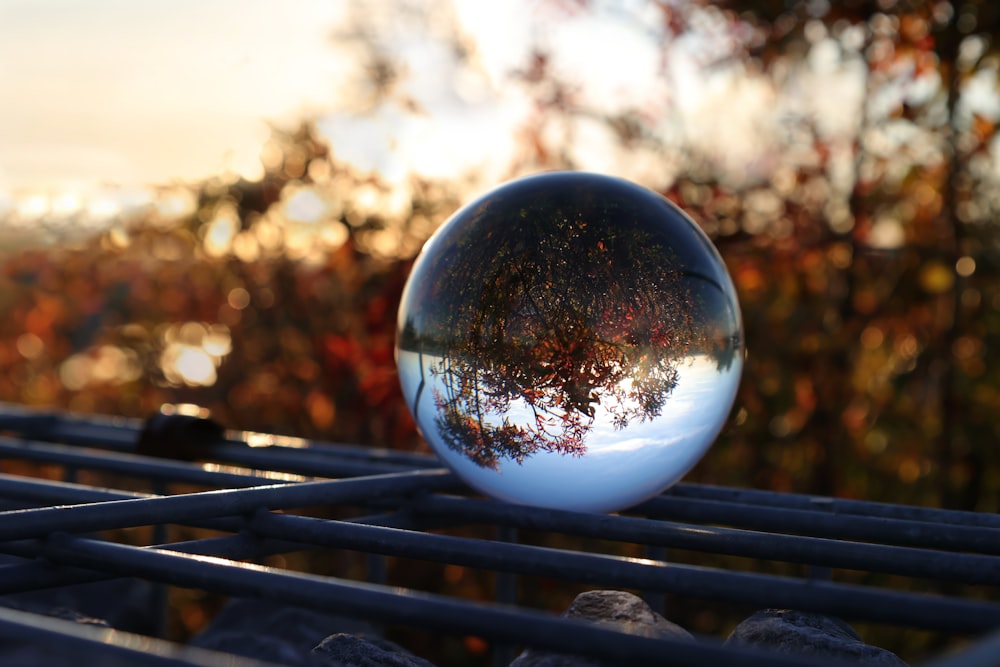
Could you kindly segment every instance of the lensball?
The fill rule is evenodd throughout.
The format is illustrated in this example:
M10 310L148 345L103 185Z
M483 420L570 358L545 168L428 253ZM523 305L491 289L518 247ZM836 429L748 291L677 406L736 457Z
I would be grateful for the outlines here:
M399 311L396 356L404 396L426 442L456 474L481 493L507 501L549 508L604 512L630 507L672 486L697 463L715 440L732 407L744 363L742 322L734 287L719 253L697 225L665 197L624 180L590 173L559 172L528 177L500 186L455 213L425 244L407 281Z

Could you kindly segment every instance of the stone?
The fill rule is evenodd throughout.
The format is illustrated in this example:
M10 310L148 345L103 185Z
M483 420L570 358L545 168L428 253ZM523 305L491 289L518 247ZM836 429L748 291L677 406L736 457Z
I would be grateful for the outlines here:
M312 661L308 664L320 667L434 667L432 663L422 658L415 656L391 641L375 638L365 638L339 632L326 638L312 650Z
M371 626L359 621L289 605L262 600L233 598L204 630L191 641L191 645L200 648L221 651L285 665L314 665L311 649L333 632L371 632Z
M308 652L304 651L301 646L296 645L271 635L257 635L235 632L231 632L213 636L212 641L200 644L199 648L247 657L265 662L292 667L306 667L310 665Z
M140 634L155 635L157 630L157 614L153 602L154 585L142 580L122 578L68 585L0 596L0 605L44 615L56 615L53 610L70 610L77 617L59 616L79 622L81 618L97 619L116 629Z
M63 649L55 642L22 641L14 639L2 639L0 643L0 665L15 665L19 667L74 667L80 663L80 653ZM64 607L41 610L33 610L19 607L9 603L4 605L18 611L37 614L83 625L90 625L108 629L108 623L103 619L94 618Z
M148 418L136 442L136 453L147 456L193 461L205 457L208 446L224 439L225 431L222 425L207 417L177 413L175 406L166 406Z
M729 646L747 646L780 653L838 660L858 665L882 667L906 667L906 663L893 653L865 643L853 628L842 620L829 616L792 610L772 610L760 610L743 621L731 632L725 643Z
M628 592L613 590L598 590L585 592L577 596L562 616L589 621L596 624L647 637L686 641L694 641L693 636L681 627L669 621L649 607L642 599ZM511 663L511 667L606 667L609 663L594 658L530 649L525 650Z

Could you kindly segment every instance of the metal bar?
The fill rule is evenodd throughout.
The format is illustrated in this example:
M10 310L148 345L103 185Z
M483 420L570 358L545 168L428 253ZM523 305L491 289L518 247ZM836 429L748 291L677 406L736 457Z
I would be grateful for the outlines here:
M412 511L422 514L472 521L497 523L525 528L651 545L830 567L887 573L965 583L1000 585L1000 557L875 544L839 541L832 539L686 524L636 517L601 515L529 507L435 494L414 499L409 505Z
M103 489L65 482L24 478L0 474L0 497L16 498L42 504L43 509L55 504L69 504L73 505L116 500L151 498L163 497L161 495L113 489ZM220 517L194 520L183 523L193 526L218 530L226 530L234 532L241 530L244 524L243 520L237 517ZM10 545L14 543L0 541L0 551L13 554Z
M958 652L937 657L928 661L921 663L921 667L996 667L1000 662L1000 632L996 632Z
M236 535L200 539L157 545L153 547L184 553L218 557L236 560L250 560L269 555L320 548L318 544L263 538L244 532ZM30 560L23 563L0 567L0 595L117 578L120 576L68 565L58 566L36 560ZM43 553L43 543L39 540L0 543L0 549L7 553L30 559L35 559ZM382 514L351 520L361 523L408 529L415 528L406 516L396 514L388 515Z
M662 592L650 591L642 591L642 598L653 611L663 616L667 617L666 602L666 596ZM646 559L654 561L664 562L668 562L668 556L667 549L663 547L646 545L644 551Z
M1000 528L1000 515L805 495L687 483L679 483L665 494L671 497L733 502L745 505L758 505L796 509L822 509L832 513L922 521L933 521L950 524ZM299 440L300 445L294 448L277 445L265 447L246 447L247 438L270 439L280 443L282 438L265 434L245 433L231 437L228 442L210 446L210 453L214 458L254 466L262 464L269 469L301 470L303 453L413 467L436 467L441 462L429 455L334 443ZM85 444L113 446L117 449L131 449L143 425L141 420L114 418L81 417L52 412L34 412L12 404L0 404L0 429L20 431L30 437Z
M410 625L452 634L470 634L497 641L515 642L562 652L573 646L573 651L592 657L626 661L630 664L662 662L664 655L670 655L672 665L698 667L708 664L739 664L748 667L785 667L827 664L806 658L729 648L706 642L692 643L633 635L573 619L530 610L516 609L488 604L474 604L432 594L292 572L209 557L187 555L155 549L143 549L59 534L50 537L44 555L55 562L70 562L105 571L114 571L233 595L257 597L335 613Z
M1000 528L1000 515L982 512L934 508L802 494L689 483L678 483L664 494L672 497L722 501L748 505L759 505L792 509L817 510L835 514L850 514L886 518L994 528Z
M149 479L196 484L213 487L245 487L273 484L274 480L263 477L208 470L197 464L117 452L89 452L73 446L17 440L0 436L0 456L33 461L84 467Z
M27 408L18 404L0 402L0 431L12 431L43 439L61 441L65 438L71 438L79 444L92 444L119 449L131 448L134 444L134 434L143 428L142 420L117 417L105 417L94 415L82 416L56 411L43 411Z
M0 496L9 496L47 503L83 503L122 499L160 497L155 495L114 489L102 489L51 480L32 479L0 474ZM186 552L240 559L256 558L266 555L318 548L313 544L256 538L246 534L241 535L183 542L160 546ZM0 594L5 594L110 578L88 570L53 567L35 562L0 567ZM419 529L423 522L417 522L410 513L402 514L383 514L349 520L400 528ZM186 522L187 525L234 532L245 531L247 524L243 517L219 517ZM10 542L0 542L0 552L31 559L37 557L41 550L36 540ZM379 559L384 557L372 553L372 558Z
M68 565L58 565L32 560L19 564L0 567L0 594L10 594L63 586L120 578L119 575ZM235 535L171 544L164 547L178 552L243 560L270 553L284 553L310 547L301 544L258 539L244 535ZM33 558L43 553L42 541L34 540L26 543L7 543L4 550Z
M438 467L441 463L436 457L425 454L372 447L324 442L245 431L229 431L226 439L206 446L206 457L222 460L254 460L254 451L271 450L273 460L268 469L274 470L286 463L292 466L298 466L303 453L396 467ZM16 404L0 403L0 431L17 432L30 439L106 448L121 451L132 451L144 426L143 420L113 417L81 416L58 412L32 411ZM295 447L281 446L285 441L295 441ZM265 447L256 443L272 443Z
M57 654L74 655L78 664L99 664L103 667L234 667L234 655L181 645L127 632L48 617L12 609L0 607L0 637L9 642L31 643ZM239 665L247 667L278 667L277 665L249 658L239 657Z
M658 518L669 518L702 523L712 523L759 530L790 533L849 540L859 540L909 546L984 553L1000 555L1000 531L990 528L856 515L838 515L825 512L762 506L748 506L730 502L661 496L637 506L634 510Z
M413 504L419 511L430 506L473 511L458 513L463 518L484 519L483 515L492 520L503 520L513 515L522 519L520 524L536 528L556 528L560 526L569 530L585 528L584 532L591 535L633 541L666 544L676 543L671 533L693 536L696 541L703 542L715 532L711 529L694 529L683 526L671 526L659 522L634 518L586 515L576 513L540 510L472 500L430 497L415 500ZM940 554L945 557L962 562L979 563L982 557L970 557L959 554ZM150 513L143 511L142 523L148 523L154 520ZM295 518L273 516L270 521L283 521L294 522ZM832 541L829 547L866 547L871 545L841 545ZM996 574L995 560L994 567L983 568L982 572ZM196 516L206 516L205 507L198 507ZM409 546L401 555L417 555ZM61 516L57 526L48 528L55 529L67 524ZM889 556L902 550L882 547L883 551L888 549ZM681 543L686 547L696 546L704 548L704 544ZM296 526L291 529L291 534L300 534L301 528ZM73 488L68 485L48 484L62 489ZM635 582L636 587L645 588L646 584L642 582ZM178 497L189 500L199 494ZM552 554L555 563L560 561L558 554ZM171 515L173 521L180 521L182 517ZM774 540L780 541L781 536L769 536ZM899 560L906 563L904 551ZM768 538L754 543L768 543ZM434 536L420 536L428 540ZM819 546L825 546L824 540Z
M272 458L279 462L286 461L292 465L304 454L334 459L390 464L410 468L437 467L441 465L440 459L431 454L393 450L384 448L309 440L299 440L294 446L281 444L288 439L264 434L244 431L230 433L227 442L212 446L212 452L222 460L235 460L247 452L264 451L268 452L268 459ZM267 437L273 439L275 443L264 447L253 443L267 441Z
M665 497L731 502L743 505L756 505L808 510L822 509L828 513L935 522L958 525L1000 528L1000 515L815 496L687 483L679 483L666 492ZM262 464L268 469L310 470L301 464L306 460L316 463L326 457L383 463L392 466L435 467L440 465L439 459L430 455L335 443L327 443L293 438L298 444L294 447L284 447L277 444L265 447L246 447L247 439L272 440L276 443L289 439L267 434L238 432L227 441L209 446L213 458L254 466ZM143 426L141 420L117 418L83 417L54 412L35 412L13 404L0 403L0 429L20 431L30 437L88 444L103 442L133 444Z
M497 570L495 574L495 602L505 605L517 606L518 588L518 578L516 572ZM493 667L505 667L511 663L516 656L513 646L507 643L493 645L492 649ZM496 530L496 539L502 543L517 543L519 538L517 529L509 526L498 526Z
M595 639L595 647L581 648L581 638L594 639L594 627L568 626L565 619L500 605L480 605L433 595L250 566L217 557L242 559L321 546L367 551L371 559L392 555L495 569L501 585L520 574L765 606L783 607L965 634L1000 627L1000 604L834 583L664 563L656 558L645 560L427 533L427 527L486 522L502 535L523 528L642 544L806 564L810 568L845 568L969 584L1000 585L1000 515L685 483L619 516L541 510L433 493L463 487L433 456L254 433L231 433L198 449L208 460L252 468L246 471L210 470L199 464L134 455L144 421L33 411L0 403L0 432L17 433L21 438L0 437L0 456L60 464L67 470L106 470L160 483L187 482L223 490L177 496L154 495L0 475L0 497L17 502L72 505L0 512L0 550L34 559L0 568L0 593L119 576L142 576L154 581L253 596L447 632L477 635L498 643L534 643L562 653L571 645L590 655L633 663L635 655L656 659L630 643L635 637ZM228 536L148 547L131 547L66 535L65 530L82 531L175 523L211 527L234 532ZM709 644L683 656L678 664L776 665L775 657ZM273 513L267 509L336 504L386 508L391 514L334 521ZM982 667L996 664L1000 635L986 638L959 654L939 657L926 667ZM273 484L274 470L298 475L361 478ZM127 664L208 664L167 657L165 663L128 660ZM48 628L45 643L63 644L62 636ZM0 636L12 631L0 615ZM500 585L497 592L509 601L511 591ZM603 644L626 641L602 654ZM47 444L24 438L68 443Z
M930 551L901 551L882 545L851 544L797 537L775 535L766 540L731 529L700 527L696 528L659 521L650 524L633 517L600 517L548 510L529 509L505 504L430 496L415 503L413 509L480 521L499 521L513 525L645 543L713 551L731 554L885 572L914 576L927 576L969 583L995 583L998 576L995 561L971 554L949 554ZM0 475L0 490L17 488L22 495L39 483L7 475ZM77 500L64 499L60 502L88 502L107 498L78 487ZM256 485L264 481L259 478L248 478ZM781 524L787 516L783 512L777 523ZM61 518L55 525L64 526Z
M877 589L862 586L730 571L690 565L645 562L629 558L510 543L447 536L288 515L277 515L263 510L254 513L250 521L251 529L261 536L280 539L302 539L315 544L486 568L598 584L667 592L707 599L740 602L764 607L787 608L819 612L856 619L962 633L984 632L1000 625L1000 604Z
M476 567L489 567L497 570L688 595L769 606L797 608L869 620L960 632L983 631L1000 624L1000 605L927 596L838 584L805 581L766 575L728 572L686 565L669 565L598 554L590 554L508 543L477 540L257 511L248 525L260 536L289 543L301 542L392 555L456 563Z
M903 622L921 627L939 628L951 624L951 630L986 629L1000 623L1000 607L960 601L831 584L825 590L798 580L769 576L717 571L689 566L637 562L619 557L563 551L523 545L490 542L357 525L339 522L257 512L250 524L257 533L290 545L296 542L340 547L385 554L446 561L506 571L700 596L710 598L820 611L885 622Z
M274 446L266 447L250 447L243 444L222 444L208 446L207 453L209 458L248 467L306 475L313 477L336 477L369 475L392 472L403 472L412 470L416 467L422 468L441 467L440 461L432 460L434 465L413 466L398 462L381 460L377 457L343 457L311 449L302 449Z
M152 494L94 487L76 483L23 477L0 473L0 497L16 499L47 504L60 503L78 504L118 499L156 497Z
M733 502L744 505L758 505L796 509L821 509L834 514L853 514L866 516L1000 528L1000 515L965 511L922 507L761 490L717 486L682 482L669 489L665 495L672 497ZM336 443L330 443L249 432L233 432L227 442L212 446L211 454L222 460L244 461L249 464L272 462L266 467L274 471L274 464L282 464L287 453L290 466L305 453L414 467L437 467L441 462L432 455ZM0 429L20 432L29 438L98 445L105 443L124 449L131 448L143 426L142 420L89 415L82 416L59 412L30 410L18 404L0 403ZM274 445L266 447L246 447L247 440L274 441ZM290 439L296 441L296 447L284 447L277 443ZM256 452L267 451L267 455L257 459ZM244 458L245 450L253 452Z
M0 436L0 455L34 461L55 463L71 467L86 467L155 480L182 482L211 486L244 487L272 483L276 472L300 474L311 478L357 476L409 471L415 467L377 460L367 461L354 458L342 459L317 452L285 448L276 453L243 445L231 446L208 446L205 450L205 459L233 463L268 472L264 474L249 474L205 469L202 464L177 461L116 451L112 452L88 450L75 445L45 443L32 440L18 440ZM419 468L439 467L440 462L432 460L436 466L424 465Z
M234 516L262 508L277 509L358 502L381 497L391 497L424 491L443 490L458 485L457 479L446 469L431 469L348 479L264 486L243 489L211 491L155 498L117 500L79 505L62 506L0 512L0 542L41 536L70 528L75 532L83 532L164 523L182 523L210 517Z

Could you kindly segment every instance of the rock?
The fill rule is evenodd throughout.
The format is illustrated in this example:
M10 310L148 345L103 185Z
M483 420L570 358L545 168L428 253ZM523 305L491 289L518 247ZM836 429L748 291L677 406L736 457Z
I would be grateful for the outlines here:
M208 626L191 641L192 646L240 655L285 665L315 665L310 652L316 644L332 633L341 631L356 632L371 632L371 626L354 620L301 608L260 600L236 598L230 601Z
M734 629L725 642L730 646L750 646L779 653L835 659L860 665L884 667L906 667L906 663L889 651L864 643L851 626L839 619L823 615L792 610L762 610L747 618Z
M593 621L599 624L613 626L631 633L649 637L693 640L692 634L652 610L647 603L637 596L623 591L607 590L585 592L577 596L563 615L567 617Z
M306 667L312 664L308 652L304 651L302 647L269 635L256 635L237 632L230 632L222 634L214 635L211 642L199 644L200 648L227 653L285 666Z
M74 667L80 663L80 655L77 651L67 650L59 646L58 642L20 641L16 639L1 639L0 644L0 665L15 665L19 667ZM73 622L83 625L91 625L105 628L109 627L107 621L88 616L71 609L60 607L44 610L19 609L16 605L6 604L5 606L21 611ZM40 620L40 625L45 622Z
M608 590L587 591L577 596L562 616L586 620L601 625L648 637L688 641L693 641L693 637L685 630L656 613L640 598L624 591ZM603 667L609 664L593 658L529 649L524 651L511 663L511 667Z
M364 638L348 634L340 633L328 637L312 650L312 661L308 664L325 667L434 667L432 663L414 655L394 643L384 639Z
M115 629L149 635L155 635L157 628L157 612L151 603L154 587L148 582L134 579L122 578L56 587L0 596L0 605L46 615L55 615L53 610L70 610L78 617L60 616L77 622L82 618L98 619Z
M179 413L176 406L165 405L159 411L148 418L136 442L135 453L147 456L193 461L205 457L208 446L224 439L225 431L222 425L206 416Z

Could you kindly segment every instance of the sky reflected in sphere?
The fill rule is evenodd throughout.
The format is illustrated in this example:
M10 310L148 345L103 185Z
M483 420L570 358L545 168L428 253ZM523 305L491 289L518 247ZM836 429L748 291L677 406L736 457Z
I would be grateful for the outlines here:
M632 183L594 174L563 172L525 178L500 187L459 211L427 242L412 271L404 293L398 320L397 361L404 395L425 439L441 458L470 485L488 495L516 503L583 511L612 511L634 505L675 483L699 461L716 437L732 406L743 365L743 332L735 291L719 254L698 227L667 199Z

